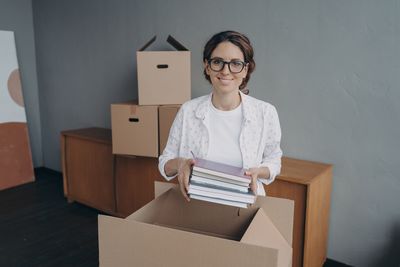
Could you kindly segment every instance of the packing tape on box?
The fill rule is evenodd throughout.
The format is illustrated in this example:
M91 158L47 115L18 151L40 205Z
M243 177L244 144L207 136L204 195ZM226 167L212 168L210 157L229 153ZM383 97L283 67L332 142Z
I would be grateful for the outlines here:
M137 110L137 105L131 105L130 108L130 114L136 114Z

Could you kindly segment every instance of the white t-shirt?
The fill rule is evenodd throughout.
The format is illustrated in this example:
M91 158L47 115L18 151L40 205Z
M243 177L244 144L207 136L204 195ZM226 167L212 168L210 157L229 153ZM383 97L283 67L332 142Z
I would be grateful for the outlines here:
M210 107L209 134L209 140L210 140L208 153L206 159L242 168L243 166L242 154L240 150L240 146L239 142L243 119L242 104L241 104L235 109L228 111L223 111L216 108L211 104ZM260 181L258 181L257 195L265 195L265 191Z
M216 108L211 103L210 107L209 134L209 148L206 159L234 166L241 167L243 166L243 162L239 144L239 139L241 130L241 126L243 118L242 111L242 104L230 111L223 111Z

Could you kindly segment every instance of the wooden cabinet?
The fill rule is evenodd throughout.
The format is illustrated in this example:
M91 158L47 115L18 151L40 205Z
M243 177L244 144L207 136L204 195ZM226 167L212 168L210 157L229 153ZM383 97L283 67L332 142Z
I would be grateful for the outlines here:
M301 266L308 267L322 267L326 259L327 249L329 219L332 175L332 165L289 158L282 158L282 168L281 173L272 184L265 186L267 195L277 197L290 199L295 201L294 214L293 245L293 267L297 267Z
M158 170L158 158L127 156L116 156L115 166L116 170L115 175L116 190L117 212L120 217L126 217L149 202L154 198L154 180L164 181Z
M115 155L112 154L112 147L111 130L102 128L87 128L77 130L63 131L61 134L61 145L62 163L64 186L64 195L71 201L76 201L113 215L121 217L126 217L149 202L154 198L154 180L165 181L158 171L158 158Z
M113 176L114 169L113 166L114 157L112 153L111 136L111 131L107 129L97 128L84 129L65 131L61 132L61 146L62 164L64 187L64 195L71 201L76 201L114 215L116 210L115 199L115 188Z

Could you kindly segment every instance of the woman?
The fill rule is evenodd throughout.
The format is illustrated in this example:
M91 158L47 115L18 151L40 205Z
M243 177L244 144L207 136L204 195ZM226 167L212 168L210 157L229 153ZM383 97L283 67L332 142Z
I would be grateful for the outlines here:
M190 201L187 193L191 166L195 163L191 155L202 158L240 167L247 169L246 174L252 178L250 189L258 195L266 195L262 183L267 184L271 183L280 172L282 152L280 148L281 131L278 116L275 108L270 104L246 95L241 92L246 86L255 67L255 62L253 58L253 49L248 38L243 34L232 31L225 31L214 35L206 44L203 52L204 72L205 78L212 84L212 93L189 101L182 105L172 125L166 147L159 159L159 171L168 181L177 176L183 196Z

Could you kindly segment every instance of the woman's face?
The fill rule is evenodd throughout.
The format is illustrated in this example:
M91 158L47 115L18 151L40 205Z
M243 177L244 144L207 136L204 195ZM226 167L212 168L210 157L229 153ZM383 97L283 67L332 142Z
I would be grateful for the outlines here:
M207 61L205 64L206 72L209 76L214 89L219 93L226 93L237 92L243 80L247 74L247 64L240 73L232 73L229 69L228 64L225 64L222 70L218 71L213 71ZM226 62L236 61L240 61L244 62L244 56L242 52L239 47L230 42L226 41L219 44L213 51L211 55L211 59L220 59Z

